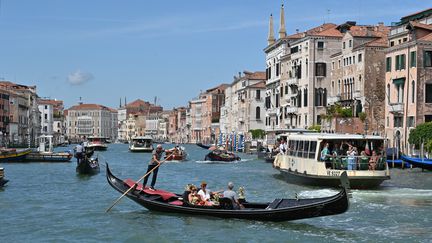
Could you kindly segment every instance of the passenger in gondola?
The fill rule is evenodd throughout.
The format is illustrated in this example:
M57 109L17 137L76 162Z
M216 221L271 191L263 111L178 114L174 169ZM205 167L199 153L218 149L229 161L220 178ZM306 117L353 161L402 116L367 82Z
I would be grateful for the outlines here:
M191 191L188 197L189 203L193 205L202 206L206 205L206 203L197 192L197 188L194 186L192 186L191 189Z
M198 196L199 194L204 202L205 200L206 206L210 206L214 205L214 202L211 201L211 198L215 195L221 192L222 191L213 192L207 189L207 183L204 181L202 181L201 184L201 188L198 192Z
M228 189L223 192L223 197L228 198L232 200L234 209L241 209L245 207L239 202L239 199L237 194L234 190L233 192L234 184L231 182L229 182L227 188Z

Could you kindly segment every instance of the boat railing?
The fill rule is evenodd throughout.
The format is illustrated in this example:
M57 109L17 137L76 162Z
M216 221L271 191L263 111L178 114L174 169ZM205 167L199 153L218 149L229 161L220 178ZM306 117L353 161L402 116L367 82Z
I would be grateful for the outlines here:
M365 156L332 156L325 160L326 166L329 169L333 169L356 170L386 170L386 163L385 156L376 156L376 160L371 160L372 156Z

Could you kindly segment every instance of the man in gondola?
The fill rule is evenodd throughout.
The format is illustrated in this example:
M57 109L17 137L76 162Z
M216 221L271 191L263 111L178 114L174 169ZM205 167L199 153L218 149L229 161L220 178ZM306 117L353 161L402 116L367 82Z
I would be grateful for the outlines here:
M84 147L80 144L79 144L74 148L75 152L75 156L77 159L77 165L79 165L79 162L80 164L82 158L83 158Z
M148 172L152 171L153 175L150 187L149 189L153 191L155 190L154 187L154 186L156 182L159 166L157 166L161 163L161 159L164 151L161 144L158 144L156 150L154 150L152 154L152 158L148 166L147 173L149 173L147 176L145 176L143 184L143 188L145 188L147 182L150 175L151 174Z

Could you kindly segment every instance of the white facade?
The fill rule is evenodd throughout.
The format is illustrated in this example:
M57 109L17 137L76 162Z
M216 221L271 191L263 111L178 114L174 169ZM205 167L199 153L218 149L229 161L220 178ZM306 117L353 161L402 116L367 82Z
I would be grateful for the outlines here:
M53 133L54 128L53 107L51 104L41 104L43 105L38 105L38 108L41 114L41 134L44 135L52 135Z

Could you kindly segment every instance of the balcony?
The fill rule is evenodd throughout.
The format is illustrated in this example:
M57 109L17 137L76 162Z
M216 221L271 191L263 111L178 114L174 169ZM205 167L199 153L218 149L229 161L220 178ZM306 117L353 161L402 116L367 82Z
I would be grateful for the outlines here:
M340 97L341 99L340 95L338 95L334 96L328 97L328 103L330 104L334 104L340 101Z
M287 107L286 109L286 113L289 114L297 114L298 110L298 107Z
M266 113L270 116L276 116L277 114L277 110L279 109L275 108L270 108L266 110Z
M392 113L397 114L403 114L404 112L404 104L402 103L390 103L389 106L390 106L390 110L388 110Z
M299 83L299 79L296 77L291 77L293 78L289 78L286 83L288 83L286 84L290 86L293 85L298 85Z

